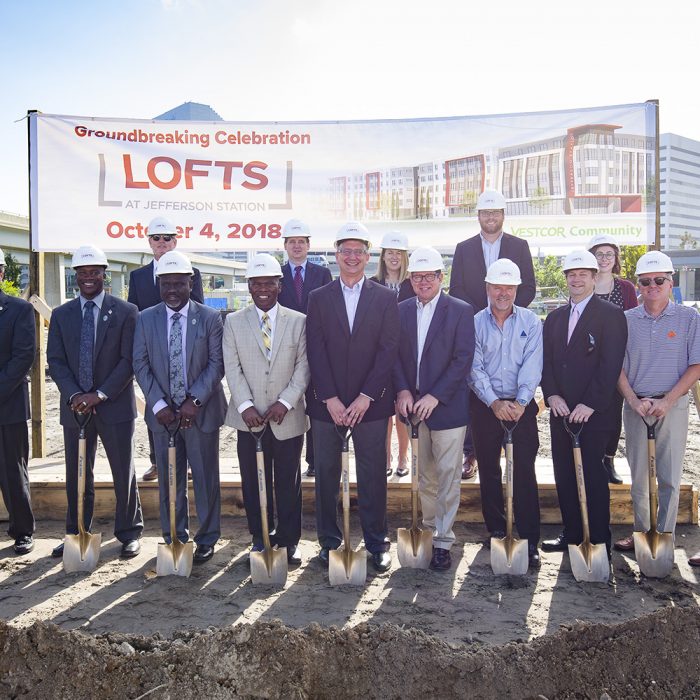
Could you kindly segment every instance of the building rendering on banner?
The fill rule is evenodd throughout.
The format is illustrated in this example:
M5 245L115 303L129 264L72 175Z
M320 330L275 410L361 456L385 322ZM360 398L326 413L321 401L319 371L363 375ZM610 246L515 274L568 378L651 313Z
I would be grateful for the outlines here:
M648 136L618 133L620 126L605 124L589 124L572 127L555 138L492 149L486 152L406 166L389 166L369 172L338 175L329 180L328 206L333 216L372 220L464 217L474 214L477 197L486 187L501 190L507 199L507 215L578 215L640 213L653 204L654 139Z

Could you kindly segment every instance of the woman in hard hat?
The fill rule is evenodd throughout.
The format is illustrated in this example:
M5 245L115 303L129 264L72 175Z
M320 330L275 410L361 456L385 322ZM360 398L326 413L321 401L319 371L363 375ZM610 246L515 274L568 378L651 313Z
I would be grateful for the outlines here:
M602 299L610 302L625 310L636 307L638 303L635 287L631 282L618 276L621 270L620 257L620 250L618 244L612 236L605 234L594 237L589 243L589 251L595 255L599 270L596 280L595 294ZM622 480L616 472L614 465L614 459L617 449L622 427L622 410L623 400L621 395L617 391L614 398L620 409L616 411L616 419L615 430L606 447L604 459L604 463L610 483L621 484Z
M382 285L394 290L397 295L397 301L400 302L415 295L408 276L408 240L404 234L394 231L384 235L380 245L380 254L378 271L372 279ZM399 461L396 473L399 477L408 475L408 434L407 427L393 416L389 421L389 427L387 437L387 478L393 474L391 441L392 435L392 424L395 424L399 447Z

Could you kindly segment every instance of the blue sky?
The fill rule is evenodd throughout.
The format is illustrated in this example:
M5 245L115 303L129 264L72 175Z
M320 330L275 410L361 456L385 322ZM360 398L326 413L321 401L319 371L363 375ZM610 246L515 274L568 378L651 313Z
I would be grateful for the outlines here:
M622 104L660 99L662 129L700 140L700 92L697 88L700 59L696 48L700 11L694 3L592 0L586 4L536 0L532 3L392 0L116 0L106 1L0 0L0 210L27 214L26 122L20 121L29 108L59 114L150 118L186 101L208 103L226 120L300 120L420 117L489 114Z

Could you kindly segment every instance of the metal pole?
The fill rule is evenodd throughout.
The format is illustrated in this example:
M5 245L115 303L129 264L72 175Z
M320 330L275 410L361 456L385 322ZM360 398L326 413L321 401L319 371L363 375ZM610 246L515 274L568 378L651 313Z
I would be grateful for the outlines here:
M45 391L45 378L44 369L46 362L46 353L44 329L44 321L39 313L35 313L35 324L36 346L34 362L30 373L31 389L30 397L31 411L32 458L45 457L45 414L46 410ZM34 252L32 248L31 189L31 115L38 111L30 109L27 113L28 154L29 201L29 236L30 266L29 294L45 299L44 253Z

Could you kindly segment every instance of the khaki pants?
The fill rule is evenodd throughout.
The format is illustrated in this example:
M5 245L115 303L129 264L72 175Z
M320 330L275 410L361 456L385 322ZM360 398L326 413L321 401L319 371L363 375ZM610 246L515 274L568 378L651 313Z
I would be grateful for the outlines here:
M674 532L677 518L680 486L688 428L688 395L678 400L656 427L656 464L659 500L657 526L659 532ZM650 527L648 476L647 428L642 418L625 401L623 412L627 456L631 471L632 479L631 493L633 502L635 531L648 531Z
M452 429L431 431L422 422L419 427L419 491L424 527L433 531L433 547L449 550L455 540L453 528L460 502L461 476L463 447L466 426Z

